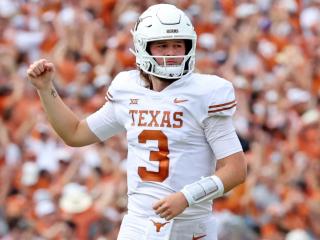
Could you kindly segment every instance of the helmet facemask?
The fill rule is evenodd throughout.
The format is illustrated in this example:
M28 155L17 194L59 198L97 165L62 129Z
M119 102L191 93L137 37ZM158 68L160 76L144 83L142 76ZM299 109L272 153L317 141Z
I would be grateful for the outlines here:
M151 7L144 12L140 17L135 27L132 31L135 49L130 51L135 54L137 66L144 72L160 78L169 79L177 79L192 72L194 70L195 58L196 34L190 21L186 15L183 12L172 5L166 4L159 4ZM147 46L152 42L161 40L185 40L186 46L186 54L181 56L152 56ZM179 58L183 59L182 63L178 65L167 64L169 59L175 59ZM160 65L157 63L156 58L162 58L164 64Z

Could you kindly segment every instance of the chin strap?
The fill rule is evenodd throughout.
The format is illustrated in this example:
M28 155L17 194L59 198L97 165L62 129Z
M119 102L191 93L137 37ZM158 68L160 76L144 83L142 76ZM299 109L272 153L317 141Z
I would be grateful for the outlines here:
M189 206L208 200L212 200L222 196L224 193L224 188L223 184L221 180L218 176L215 175L203 178L200 180L188 185L184 186L182 190L180 191L183 193L187 200Z

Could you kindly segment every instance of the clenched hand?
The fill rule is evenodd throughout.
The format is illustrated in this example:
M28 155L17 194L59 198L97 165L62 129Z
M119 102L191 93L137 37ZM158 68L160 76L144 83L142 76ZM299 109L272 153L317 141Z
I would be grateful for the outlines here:
M54 77L55 70L53 64L49 62L45 59L41 59L41 60L36 61L30 65L27 71L28 77L30 81L37 90L48 89L51 85L52 81Z
M165 218L166 220L170 220L183 212L188 206L188 205L187 201L182 192L179 192L172 194L162 199L161 199L154 204L153 208L158 215L162 218Z

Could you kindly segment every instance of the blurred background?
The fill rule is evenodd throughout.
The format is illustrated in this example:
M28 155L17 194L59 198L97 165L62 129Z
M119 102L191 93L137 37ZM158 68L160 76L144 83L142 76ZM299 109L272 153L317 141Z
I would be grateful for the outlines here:
M133 46L130 31L138 17L148 6L158 3L171 3L184 10L193 22L198 36L196 64L196 72L220 75L234 84L238 101L238 108L234 121L248 160L248 177L246 182L217 201L214 206L219 225L219 240L320 240L320 50L320 0L175 0L170 1L102 0L0 0L0 235L0 239L6 240L21 239L73 239L112 240L116 238L121 220L126 211L126 140L124 134L118 135L103 143L81 148L67 147L56 135L48 124L35 90L26 79L27 67L35 60L46 58L55 64L57 72L55 84L64 101L82 118L99 108L105 101L105 93L114 76L120 71L135 68L135 59L128 49Z

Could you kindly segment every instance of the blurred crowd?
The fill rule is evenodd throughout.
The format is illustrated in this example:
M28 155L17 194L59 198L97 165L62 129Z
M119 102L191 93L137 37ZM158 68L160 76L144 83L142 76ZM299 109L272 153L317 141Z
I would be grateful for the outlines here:
M55 64L57 74L55 84L64 101L82 118L99 108L105 101L106 90L115 75L120 71L135 68L135 59L128 49L133 47L130 31L141 12L151 5L157 3L172 3L185 11L193 22L198 35L196 65L197 72L219 75L232 82L236 91L238 107L234 122L248 160L248 176L246 182L215 202L214 207L219 224L219 240L315 240L320 238L320 0L201 0L141 1L135 0L0 0L0 236L2 240L25 239L74 239L115 240L123 215L126 211L126 141L124 133L117 135L103 143L81 148L69 148L60 140L49 126L35 90L25 77L28 65L41 58L47 58Z

